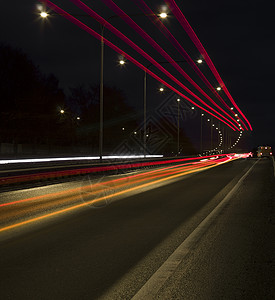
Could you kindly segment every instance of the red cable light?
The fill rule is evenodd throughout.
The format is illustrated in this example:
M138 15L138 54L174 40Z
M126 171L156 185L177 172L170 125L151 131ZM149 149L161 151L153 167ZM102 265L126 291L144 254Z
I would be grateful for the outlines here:
M140 68L147 71L147 73L176 93L193 104L205 111L219 120L224 123L234 131L236 130L232 127L226 122L211 112L202 107L180 92L172 86L159 77L151 71L146 69L145 66L140 63L132 57L115 45L105 38L103 38L104 42L104 43L117 52L121 54L130 61L132 62ZM102 40L102 36L86 25L75 18L71 15L48 0L44 0L44 1L51 9L55 11L59 14L63 16L74 24L81 28L99 40Z
M175 16L187 33L190 38L193 42L199 51L203 56L207 64L211 70L213 74L234 106L239 112L246 121L249 126L250 130L252 130L252 127L248 120L241 111L237 105L229 92L226 87L209 56L191 26L177 5L174 0L165 0L165 1ZM247 130L248 129L247 127L241 119L241 121Z
M227 121L238 130L240 129L229 120L217 111L215 110L190 90L177 79L150 56L139 47L113 26L103 18L82 2L79 0L69 0L87 13L94 18L99 22L124 41L139 53L142 55L154 65L166 75L190 94L200 102L208 108L212 110ZM220 107L205 93L204 93L200 87L195 84L192 80L178 65L169 55L169 59L172 60L172 64L176 64L196 86L195 87L200 91L202 91L211 102L213 104L232 119L237 124L239 123L232 117L228 114ZM157 44L156 44L159 49L161 47ZM134 21L131 20L130 24ZM150 40L153 40L150 38L149 36Z
M160 20L154 13L147 5L143 0L134 0L139 7L141 8L145 15L147 15L155 26L158 26L159 30L164 34L186 60L186 61L193 69L201 79L208 87L221 102L226 108L230 110L230 108L207 79L185 50L184 49L172 34ZM191 79L190 83L194 86L212 103L217 107L220 107ZM184 76L186 76L181 72L185 72L177 65L171 64ZM235 121L237 121L229 114L221 109L225 114ZM185 79L189 80L188 78Z

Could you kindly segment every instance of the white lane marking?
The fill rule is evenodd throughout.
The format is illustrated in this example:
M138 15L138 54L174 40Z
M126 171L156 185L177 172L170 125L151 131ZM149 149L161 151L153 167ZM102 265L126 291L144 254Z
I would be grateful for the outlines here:
M162 287L168 279L175 271L178 266L184 259L194 248L196 244L209 227L214 220L220 213L225 206L230 200L231 198L252 170L255 165L260 160L257 160L243 176L239 180L236 184L231 190L214 209L195 229L183 242L168 258L135 295L132 299L135 300L151 299L155 299L158 292Z

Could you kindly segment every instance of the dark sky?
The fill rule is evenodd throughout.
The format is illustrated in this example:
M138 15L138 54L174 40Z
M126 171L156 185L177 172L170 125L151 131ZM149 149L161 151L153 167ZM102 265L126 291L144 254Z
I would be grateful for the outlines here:
M275 102L273 90L275 79L274 66L275 41L274 36L274 1L248 1L233 0L229 1L207 0L176 0L179 6L201 41L234 99L252 125L254 131L250 136L249 142L251 146L263 144L269 144L275 147ZM30 0L13 0L3 2L1 6L0 27L0 41L22 49L45 73L53 73L59 78L61 87L68 92L68 88L82 84L99 84L100 54L100 46L97 40L62 17L54 16L44 22L37 16L37 2ZM113 50L105 48L105 55L104 80L106 84L118 87L124 91L130 104L142 111L143 79L143 72L129 62L125 67L121 68L118 64L118 56ZM164 23L194 59L199 58L199 53L175 18L171 16ZM134 20L141 26L176 60L184 59L169 44L155 27L144 17L135 17ZM164 60L133 31L119 18L113 18L111 23L128 36L158 61ZM167 97L156 93L158 84L152 79L148 79L148 108L152 109ZM115 14L99 0L85 0L84 2L105 18ZM140 13L132 0L115 0L117 4L129 14ZM68 0L53 0L54 3L74 14L82 12ZM106 30L105 36L129 53L134 55L132 50ZM81 20L100 33L100 24L84 16ZM149 0L145 2L155 11L159 10L164 1ZM212 84L217 83L205 64L201 69ZM188 66L183 66L187 73L195 80L197 79ZM150 64L136 54L137 59L146 65ZM204 90L208 89L198 81Z

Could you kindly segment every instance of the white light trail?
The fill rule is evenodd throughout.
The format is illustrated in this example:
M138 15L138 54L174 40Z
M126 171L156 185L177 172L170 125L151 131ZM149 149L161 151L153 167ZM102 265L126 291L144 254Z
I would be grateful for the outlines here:
M34 159L36 158L26 159L16 159L0 160L0 165L6 164L23 163L28 163L47 162L68 161L90 160L99 160L100 158L99 156L92 156L84 157L86 156L82 157L70 157L50 158L40 158ZM104 156L101 158L105 159L123 159L134 158L132 159L139 158L144 158L144 155L126 155L122 156L118 155L114 155L112 156ZM161 158L164 156L162 155L146 155L145 158Z

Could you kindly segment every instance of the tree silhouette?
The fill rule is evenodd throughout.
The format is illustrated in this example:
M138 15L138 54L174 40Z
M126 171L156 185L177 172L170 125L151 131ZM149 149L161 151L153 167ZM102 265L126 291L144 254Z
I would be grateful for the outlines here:
M136 113L127 103L126 98L122 91L114 87L104 86L104 151L109 152L125 139L129 138L136 127ZM79 144L91 145L90 146L96 154L98 150L99 130L99 86L95 85L87 88L83 86L79 86L75 88L71 89L71 95L69 98L70 105L77 111L81 113L81 126L79 126L77 132Z
M60 125L58 124L57 111L57 106L64 106L65 98L63 91L58 86L58 79L52 74L47 76L42 74L39 69L28 57L22 50L13 48L7 45L0 44L0 108L1 115L0 122L1 142L27 143L29 142L36 143L53 143L57 138L56 134Z

